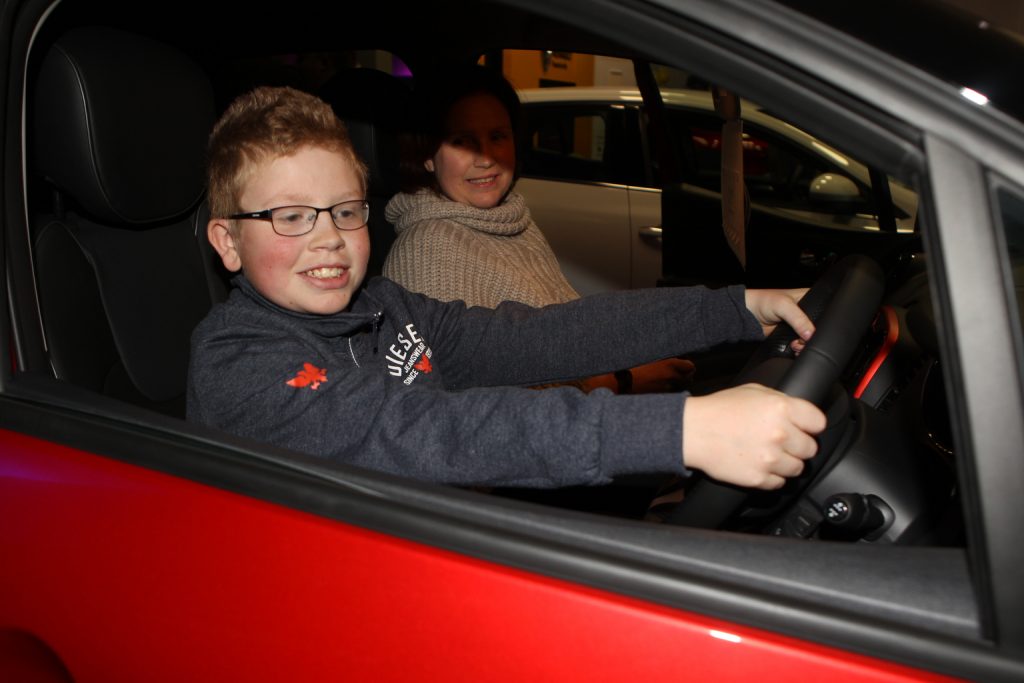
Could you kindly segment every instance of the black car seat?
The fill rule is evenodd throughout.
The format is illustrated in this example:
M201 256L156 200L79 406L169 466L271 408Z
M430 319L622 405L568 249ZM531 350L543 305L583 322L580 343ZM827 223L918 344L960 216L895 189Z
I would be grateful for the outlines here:
M393 226L384 218L386 204L399 190L400 145L409 128L407 121L411 104L411 90L401 78L370 68L342 69L320 88L317 94L333 108L335 112L346 124L356 152L369 167L369 184L367 198L370 203L369 227L371 243L371 254L367 276L380 274L388 251L395 238Z
M71 30L56 41L40 65L31 115L32 170L44 185L48 206L32 218L34 257L45 335L55 376L101 393L183 417L190 334L212 305L201 260L193 237L192 216L203 196L205 146L215 116L213 89L201 68L181 53L144 37L109 28L90 27Z

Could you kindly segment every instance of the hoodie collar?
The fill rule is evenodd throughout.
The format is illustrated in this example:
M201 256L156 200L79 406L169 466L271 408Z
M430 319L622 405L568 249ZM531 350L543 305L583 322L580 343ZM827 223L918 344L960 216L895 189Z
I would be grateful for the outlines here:
M262 309L301 322L302 327L324 337L334 337L347 336L370 329L376 333L383 316L383 306L362 287L354 295L349 307L335 314L323 315L297 312L283 307L271 301L262 295L242 273L231 279L237 291Z

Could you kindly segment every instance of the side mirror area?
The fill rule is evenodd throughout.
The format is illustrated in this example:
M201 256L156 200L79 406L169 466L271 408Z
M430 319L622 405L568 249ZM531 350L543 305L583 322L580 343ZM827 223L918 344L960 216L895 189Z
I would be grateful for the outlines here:
M811 182L809 189L809 199L812 204L825 205L839 205L846 206L860 204L864 201L861 191L851 179L842 175L831 173L823 173L815 177Z

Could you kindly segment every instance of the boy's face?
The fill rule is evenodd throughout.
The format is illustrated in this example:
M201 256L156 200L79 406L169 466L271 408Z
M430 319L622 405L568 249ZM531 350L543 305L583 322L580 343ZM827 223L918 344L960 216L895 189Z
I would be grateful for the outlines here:
M235 231L230 231L228 219L212 219L208 226L209 239L230 271L243 270L248 279L263 296L284 308L303 313L332 314L346 309L365 276L370 248L367 227L350 231L338 230L328 212L320 212L311 232L300 236L281 236L275 232L269 220L239 219ZM255 168L240 197L240 212L256 212L272 208L295 205L329 207L343 201L363 199L364 193L358 177L342 154L317 147L304 147L294 155L268 159Z
M500 101L491 94L473 94L458 100L449 112L446 124L447 135L432 159L427 160L424 165L429 172L434 173L442 192L450 199L484 209L498 205L507 193L513 182L516 161L514 136L509 115Z

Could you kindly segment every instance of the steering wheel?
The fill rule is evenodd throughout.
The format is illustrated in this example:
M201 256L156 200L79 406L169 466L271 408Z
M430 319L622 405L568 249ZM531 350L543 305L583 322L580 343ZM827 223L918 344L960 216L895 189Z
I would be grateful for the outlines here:
M867 256L851 255L829 267L798 304L815 323L816 331L800 355L793 359L789 344L797 337L792 329L782 323L762 342L734 381L733 387L755 380L791 396L806 399L827 412L830 395L842 372L852 359L860 340L872 321L881 303L884 292L884 280L881 267ZM664 518L666 523L703 528L718 528L744 505L751 494L748 490L717 482L702 474L693 473L697 480L688 488L684 500ZM766 365L778 363L784 358L789 367L779 380L761 380L774 373L761 371ZM820 452L814 458L823 458L829 454Z

